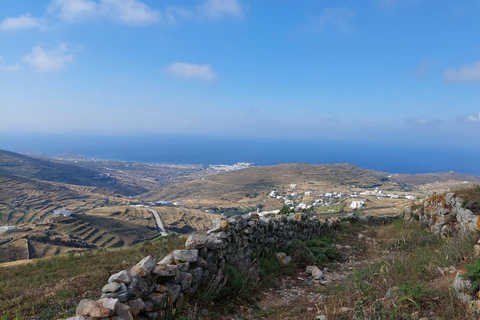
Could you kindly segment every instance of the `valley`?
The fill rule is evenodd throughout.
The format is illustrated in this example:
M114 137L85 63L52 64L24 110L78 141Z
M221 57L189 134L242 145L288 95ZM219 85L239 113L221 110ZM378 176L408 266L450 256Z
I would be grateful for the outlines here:
M39 158L0 150L0 226L10 226L10 230L0 231L0 263L46 257L69 253L129 246L167 234L180 235L204 230L210 225L210 221L219 215L228 216L256 211L263 215L273 215L285 207L290 211L308 211L320 217L344 215L354 211L374 215L400 213L416 199L421 199L435 191L439 192L480 182L480 177L463 175L455 173L441 173L414 175L391 174L363 169L349 164L283 164L263 167L241 164L230 166L178 165L127 162L104 160L90 160L79 157L55 158ZM70 216L54 215L53 211L64 207L72 212ZM152 210L156 211L164 227L161 234Z

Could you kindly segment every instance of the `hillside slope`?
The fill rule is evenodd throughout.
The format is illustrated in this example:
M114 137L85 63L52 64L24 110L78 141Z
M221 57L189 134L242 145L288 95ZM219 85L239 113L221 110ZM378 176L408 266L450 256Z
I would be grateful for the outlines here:
M0 173L19 176L25 178L36 179L53 182L58 182L86 186L91 186L103 188L129 196L138 194L148 191L145 188L131 184L126 184L116 178L97 170L90 169L85 167L73 164L61 162L44 158L37 158L24 155L3 150L0 150Z

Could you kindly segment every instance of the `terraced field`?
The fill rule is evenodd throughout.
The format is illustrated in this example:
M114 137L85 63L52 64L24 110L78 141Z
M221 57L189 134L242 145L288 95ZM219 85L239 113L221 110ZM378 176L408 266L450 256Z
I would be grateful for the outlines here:
M49 182L9 175L0 173L0 215L0 224L7 223L11 225L32 222L45 217L47 215L53 213L53 210L66 206L68 208L73 208L78 212L86 211L98 206L102 206L109 203L126 203L128 200L105 190L94 187L88 187Z

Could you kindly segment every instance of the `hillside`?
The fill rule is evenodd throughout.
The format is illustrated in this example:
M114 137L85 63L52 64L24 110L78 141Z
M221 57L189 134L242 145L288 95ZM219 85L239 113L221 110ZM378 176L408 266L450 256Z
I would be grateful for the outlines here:
M5 174L46 181L55 182L85 186L91 186L103 188L128 196L135 195L148 191L144 188L133 184L126 184L107 173L73 164L61 162L44 158L37 158L24 155L3 150L0 150L0 173Z

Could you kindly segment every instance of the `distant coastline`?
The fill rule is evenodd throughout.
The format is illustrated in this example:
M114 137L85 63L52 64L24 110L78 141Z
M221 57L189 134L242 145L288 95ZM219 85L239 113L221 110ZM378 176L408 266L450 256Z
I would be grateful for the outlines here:
M349 163L363 168L393 173L411 173L409 174L454 171L460 173L480 176L480 167L477 162L480 157L480 150L455 145L440 147L433 145L426 146L387 144L367 142L329 142L316 140L274 139L204 137L180 135L148 136L117 136L57 135L13 136L3 135L0 141L0 149L16 152L41 153L48 155L57 155L71 153L91 159L176 164L231 165L238 162L251 162L262 166L286 163L303 163L318 164Z

